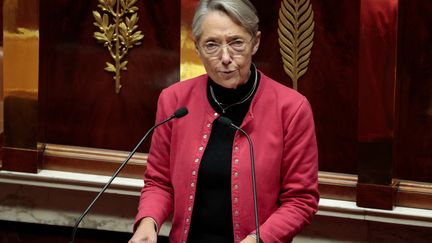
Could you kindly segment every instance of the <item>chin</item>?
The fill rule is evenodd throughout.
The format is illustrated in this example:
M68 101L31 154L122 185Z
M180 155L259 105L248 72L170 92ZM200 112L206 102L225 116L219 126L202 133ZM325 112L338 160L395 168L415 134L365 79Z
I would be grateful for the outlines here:
M237 80L225 80L227 81L223 81L223 83L225 87L234 89L238 87L238 86L242 84Z

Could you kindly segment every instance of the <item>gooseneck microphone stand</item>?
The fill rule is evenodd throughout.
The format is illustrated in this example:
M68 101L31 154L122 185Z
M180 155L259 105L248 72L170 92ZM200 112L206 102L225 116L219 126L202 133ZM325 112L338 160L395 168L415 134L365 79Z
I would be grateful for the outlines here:
M229 118L221 116L218 120L221 124L231 127L243 133L246 137L249 143L250 147L251 168L251 173L253 192L254 210L255 218L256 238L256 243L260 243L259 221L258 213L257 196L256 184L255 169L254 159L253 148L252 142L248 134L242 129L234 124L233 123Z
M87 208L81 215L76 222L71 235L70 242L70 243L74 243L75 241L75 237L78 227L80 223L94 205L96 202L109 186L125 166L141 145L147 138L150 133L156 128L161 125L175 118L180 118L188 114L188 110L184 107L182 107L175 111L173 115L159 123L155 124L154 126L149 129L139 142L120 166L110 179L101 190Z

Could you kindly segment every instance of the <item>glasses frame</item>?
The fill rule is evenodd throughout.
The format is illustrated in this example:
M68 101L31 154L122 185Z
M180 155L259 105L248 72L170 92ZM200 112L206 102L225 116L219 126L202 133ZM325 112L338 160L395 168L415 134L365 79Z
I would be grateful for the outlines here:
M224 50L226 47L227 53L231 56L241 56L247 49L247 45L251 43L254 38L253 36L248 40L250 41L246 41L241 38L236 38L233 40L229 42L222 44L212 41L205 42L203 45L199 45L199 48L202 53L209 57L220 57L223 52L223 48ZM242 40L244 45L241 50L236 50L236 48L233 48L232 45L239 40ZM214 52L206 50L206 46L209 44L213 44L217 46Z

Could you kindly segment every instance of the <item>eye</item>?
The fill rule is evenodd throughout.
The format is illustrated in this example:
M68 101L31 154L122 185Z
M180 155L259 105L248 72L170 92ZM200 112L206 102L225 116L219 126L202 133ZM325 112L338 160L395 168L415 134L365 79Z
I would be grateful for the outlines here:
M245 41L241 39L236 39L238 40L235 40L229 43L230 46L234 48L242 48L244 46L245 42Z
M219 45L218 43L212 42L207 42L206 44L205 42L204 48L208 51L213 51L218 49Z

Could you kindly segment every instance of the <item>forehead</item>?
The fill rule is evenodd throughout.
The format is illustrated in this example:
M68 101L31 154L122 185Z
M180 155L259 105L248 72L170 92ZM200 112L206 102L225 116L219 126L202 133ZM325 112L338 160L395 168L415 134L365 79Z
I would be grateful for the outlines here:
M237 23L232 20L230 16L223 12L219 11L212 11L203 17L203 20L201 26L201 40L205 41L209 39L225 39L232 38L241 37L245 38L250 35L244 27Z

